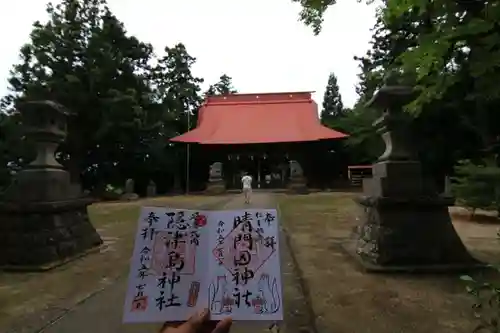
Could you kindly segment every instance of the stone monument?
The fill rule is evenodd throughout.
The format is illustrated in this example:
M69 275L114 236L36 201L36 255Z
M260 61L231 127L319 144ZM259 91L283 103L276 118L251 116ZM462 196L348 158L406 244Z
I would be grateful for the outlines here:
M346 250L369 271L400 271L404 272L461 270L479 264L476 260L470 255L453 227L447 207L453 204L453 198L439 196L432 183L423 177L420 164L408 147L407 135L408 131L406 113L403 112L403 106L409 103L415 96L414 91L411 87L386 83L381 89L377 91L367 106L383 108L383 116L374 123L386 144L385 152L373 166L373 178L363 180L363 195L356 200L364 210L361 222L354 234L354 241L345 246Z
M226 185L224 180L222 176L222 162L214 162L210 167L209 174L209 178L205 192L208 194L221 194L226 192Z
M127 179L125 183L125 188L124 192L121 197L121 200L129 201L138 200L139 198L138 194L135 193L135 183L133 179Z
M67 112L61 105L50 101L25 102L20 109L23 121L26 138L36 144L37 158L15 175L15 179L0 200L0 269L36 271L49 269L81 256L102 244L102 240L90 222L87 213L87 207L93 200L77 191L78 187L73 186L70 182L70 175L56 160L54 155L59 144L65 139Z
M146 190L147 196L148 197L155 197L157 193L156 189L156 185L154 181L151 180L148 185Z
M303 174L302 168L298 161L294 160L289 160L290 175L290 179L288 185L288 189L290 193L301 194L305 194L309 193L307 186L307 181Z

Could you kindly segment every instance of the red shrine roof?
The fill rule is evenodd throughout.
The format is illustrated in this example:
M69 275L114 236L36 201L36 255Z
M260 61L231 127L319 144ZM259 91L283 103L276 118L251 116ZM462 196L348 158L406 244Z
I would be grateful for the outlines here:
M320 124L316 103L312 100L311 92L287 92L285 93L241 94L236 94L208 97L199 111L197 127L193 130L171 139L171 141L178 142L208 144L245 144L316 141L324 139L337 139L347 137L346 134L328 128Z

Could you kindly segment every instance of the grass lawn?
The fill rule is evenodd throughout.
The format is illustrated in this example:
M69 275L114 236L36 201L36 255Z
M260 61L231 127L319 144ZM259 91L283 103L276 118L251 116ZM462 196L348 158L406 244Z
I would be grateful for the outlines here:
M178 196L176 197L156 198L124 203L105 203L95 204L89 207L90 219L102 238L105 245L99 253L94 253L47 272L39 273L0 273L0 332L5 332L13 323L33 315L37 315L42 312L46 313L55 312L70 308L91 294L105 287L127 272L130 258L133 248L133 241L137 226L137 221L140 205L169 205L180 208L214 204L224 198L220 197L194 196Z
M284 225L287 232L301 272L303 281L308 290L311 304L316 317L316 325L319 332L352 333L387 333L406 332L419 333L438 332L442 333L471 332L477 324L471 309L472 300L465 292L464 285L456 275L446 276L377 275L364 273L355 264L340 248L339 243L349 237L352 229L356 224L356 218L361 212L352 199L353 194L339 193L319 193L306 196L280 196L280 207ZM461 237L474 255L483 259L500 258L500 243L495 237L497 225L479 225L458 220L454 224Z

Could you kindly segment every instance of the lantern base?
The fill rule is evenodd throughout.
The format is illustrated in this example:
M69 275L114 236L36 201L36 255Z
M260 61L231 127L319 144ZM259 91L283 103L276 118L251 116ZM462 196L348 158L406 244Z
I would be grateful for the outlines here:
M354 236L355 250L350 250L366 268L371 267L371 270L382 270L394 271L401 270L406 267L405 271L424 271L439 268L452 267L461 268L478 266L478 261L470 255L454 228L447 207L453 204L453 199L438 196L420 173L420 164L416 162L387 161L375 164L373 168L373 178L364 180L364 195L355 200L363 207L362 223L358 226Z
M340 246L344 253L348 255L354 262L354 263L364 271L368 273L389 274L456 274L469 272L488 268L488 265L474 259L471 261L459 263L424 264L411 264L411 263L396 265L398 264L379 264L370 260L366 260L360 256L357 250L357 242L353 240L340 244Z
M4 202L0 203L0 258L0 269L14 271L42 271L50 269L97 250L102 243L100 236L89 221L87 207L94 200L87 198L55 202L42 202L27 204L8 203Z

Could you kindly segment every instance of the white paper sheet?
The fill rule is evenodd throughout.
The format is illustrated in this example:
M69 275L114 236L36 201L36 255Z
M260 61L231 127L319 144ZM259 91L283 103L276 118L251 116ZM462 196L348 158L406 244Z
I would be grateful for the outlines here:
M276 210L254 209L235 211L202 211L173 209L158 207L142 207L140 215L133 254L131 259L129 279L124 309L124 322L130 323L176 321L184 321L196 311L208 307L211 311L211 319L216 320L229 316L234 320L249 321L283 321L283 304L279 249L278 218Z

